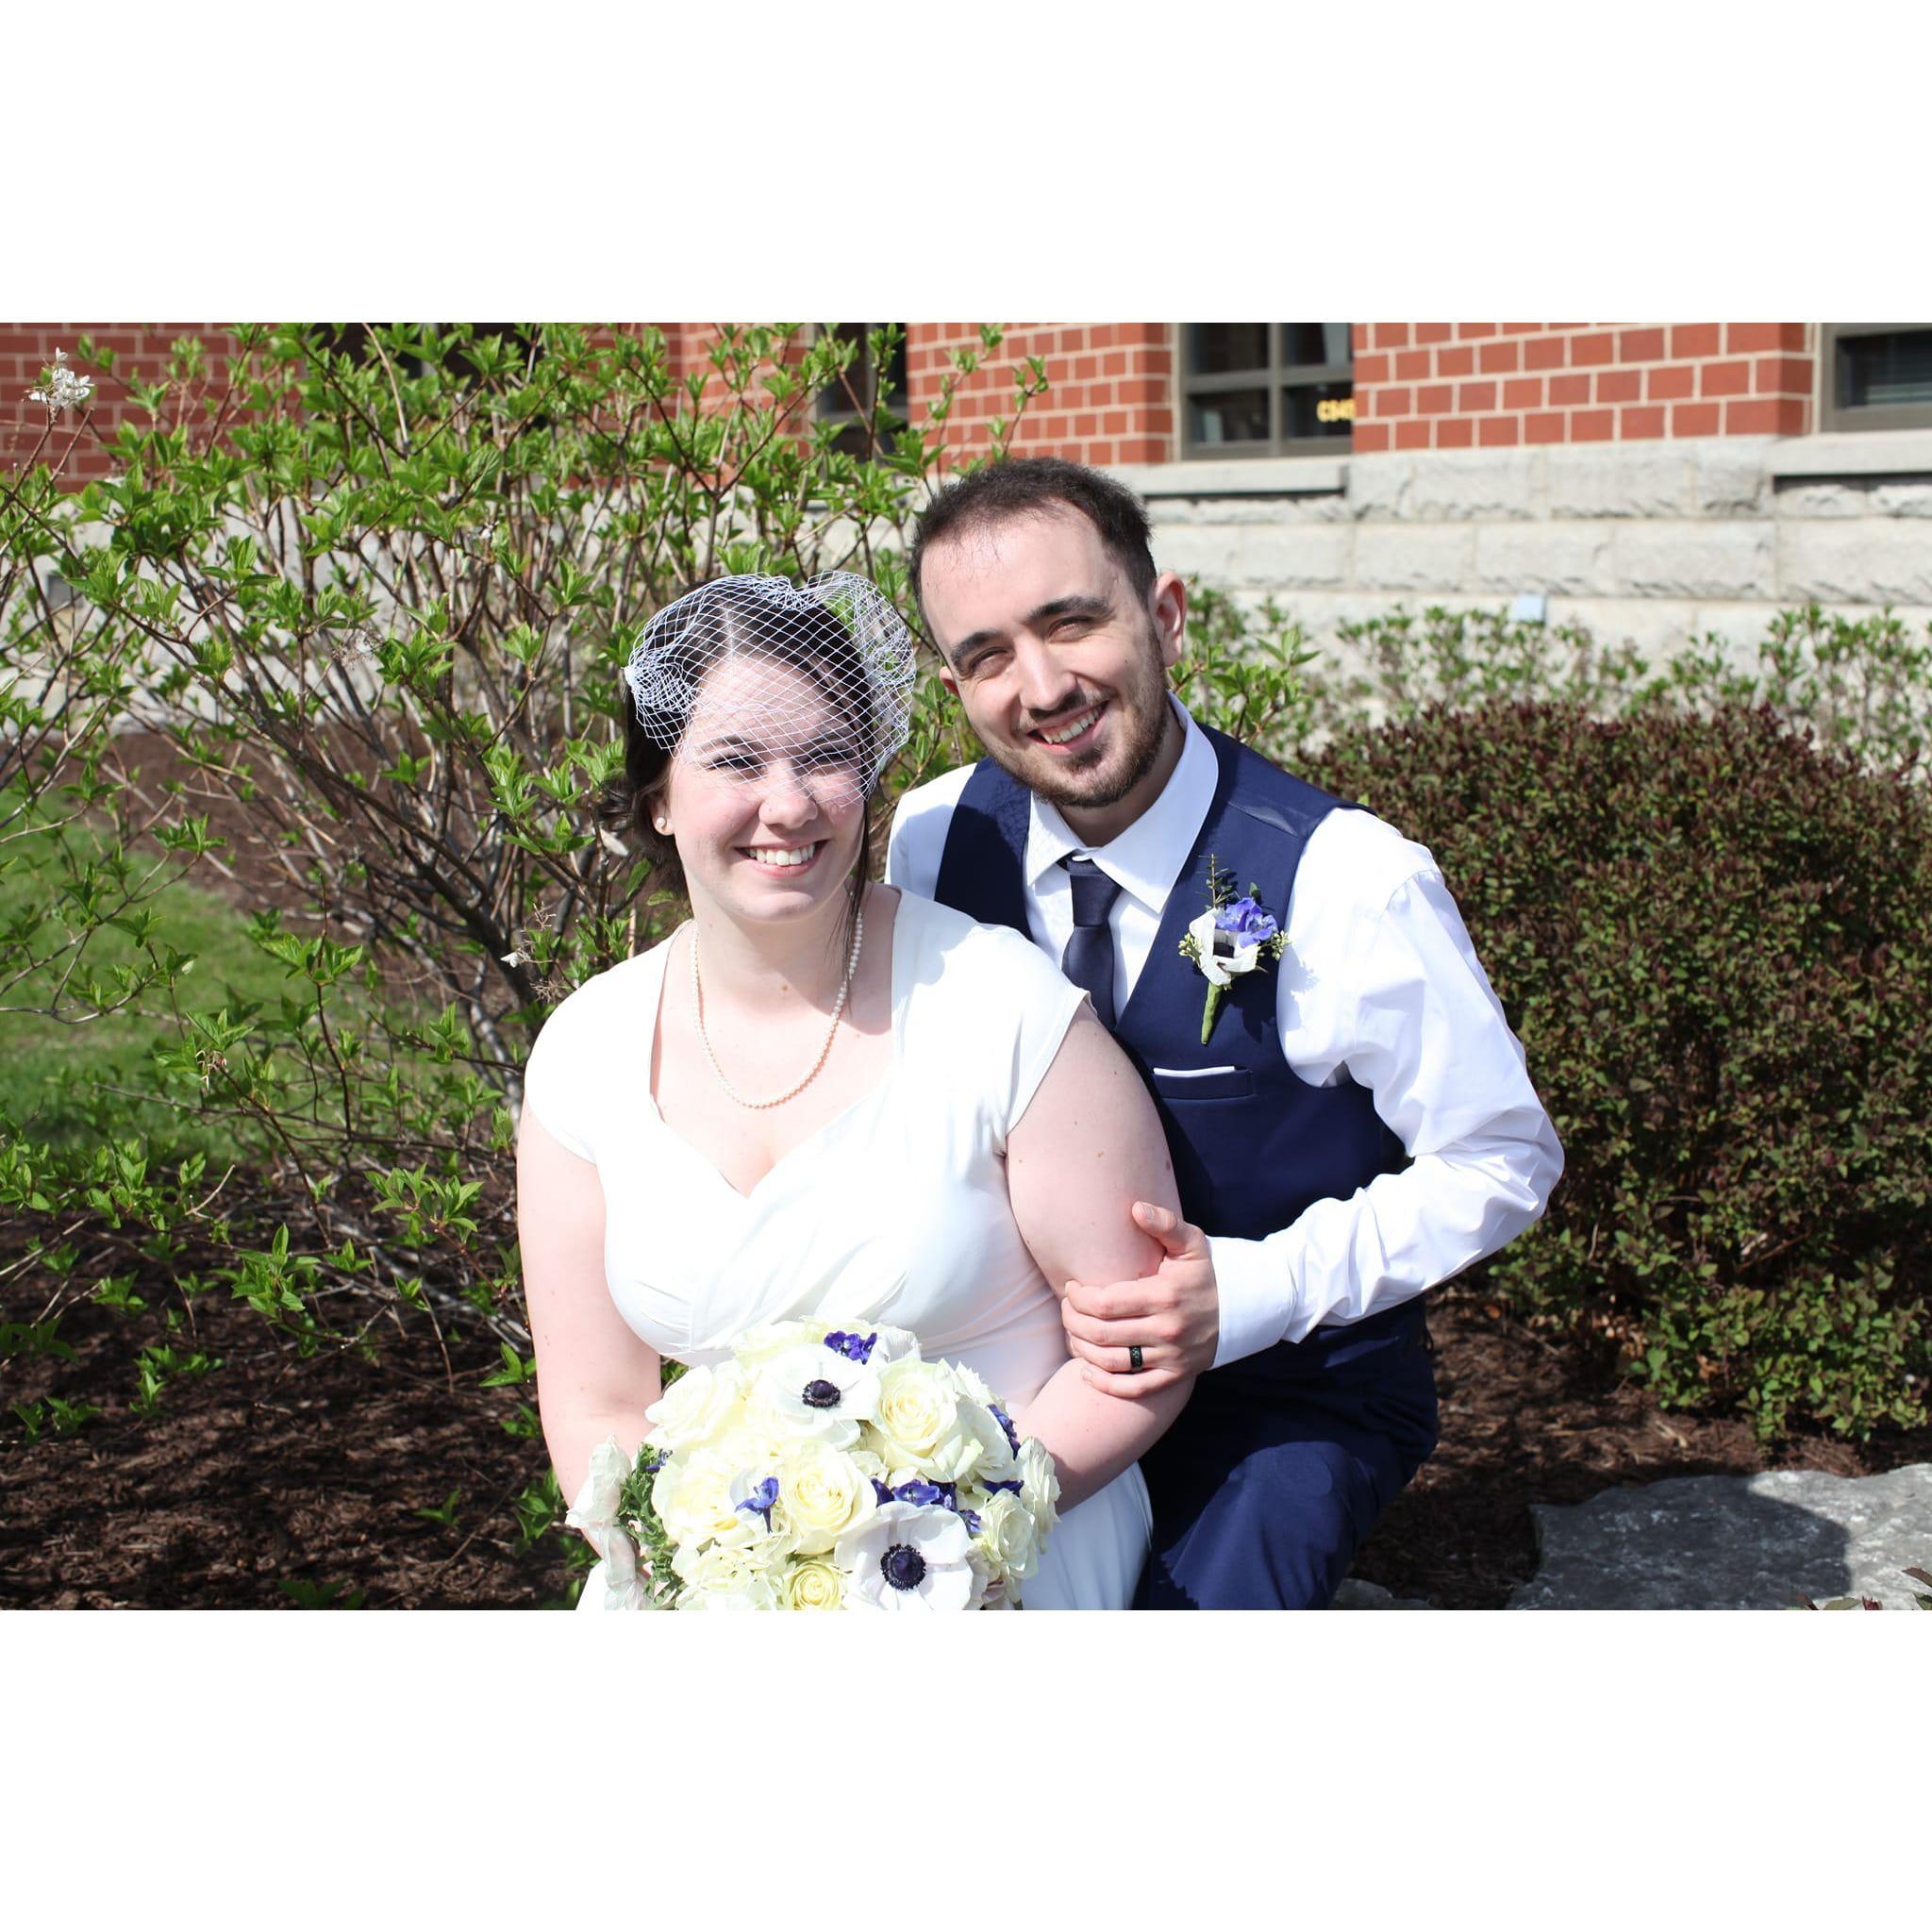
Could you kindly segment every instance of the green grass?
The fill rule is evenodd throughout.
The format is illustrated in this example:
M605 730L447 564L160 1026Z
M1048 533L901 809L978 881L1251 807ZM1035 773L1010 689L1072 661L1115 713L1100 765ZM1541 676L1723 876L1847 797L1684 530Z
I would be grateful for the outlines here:
M70 1146L111 1136L138 1135L160 1157L201 1151L225 1158L234 1143L228 1123L186 1112L152 1097L160 1083L151 1057L155 1045L174 1041L176 1030L167 990L155 985L120 1011L76 1024L51 1018L43 1011L0 1010L0 1111L36 1138ZM202 1010L262 1001L274 1012L288 983L284 970L248 940L244 914L171 864L172 875L147 903L158 915L153 944L192 956L194 963L178 978L173 999L186 1009ZM0 848L0 925L31 906L56 902L60 870L58 838L38 833ZM23 955L16 949L0 947L0 1008L33 1008L50 1001L72 955L14 980ZM142 955L127 934L108 927L89 941L80 974L110 980L116 964L136 964ZM42 955L59 943L67 931L56 910L28 944ZM86 833L60 834L75 850Z
M274 1053L269 1081L278 1120L300 1139L327 1141L341 1129L341 1104L332 1076L311 1087L294 1037L314 999L313 984L260 947L250 934L252 907L236 904L192 875L188 860L173 860L142 905L155 918L148 943L163 960L173 952L192 958L170 987L158 982L106 1017L62 1022L45 1012L72 955L16 977L25 956L42 957L65 938L61 887L75 861L102 856L101 835L79 828L6 839L11 799L0 792L0 933L29 909L44 909L44 923L23 948L0 937L0 1123L70 1154L132 1137L153 1164L167 1167L198 1153L213 1166L254 1165L280 1137L267 1125L221 1103L203 1112L192 1074L157 1067L154 1052L183 1045L182 1013L212 1018L225 1008L234 1023L259 1009L245 1054ZM328 1025L337 1041L359 1037L367 1054L356 1081L358 1125L380 1125L387 1116L377 1088L390 1070L433 1109L451 1104L448 1088L462 1069L439 1064L428 1049L400 1047L390 1028L406 1023L403 1009L374 996L354 971L326 992ZM143 950L123 930L105 927L90 937L75 989L91 979L113 984L115 966L140 963ZM80 1014L85 1002L69 992L68 1009ZM434 1014L414 1013L413 1024L426 1027Z

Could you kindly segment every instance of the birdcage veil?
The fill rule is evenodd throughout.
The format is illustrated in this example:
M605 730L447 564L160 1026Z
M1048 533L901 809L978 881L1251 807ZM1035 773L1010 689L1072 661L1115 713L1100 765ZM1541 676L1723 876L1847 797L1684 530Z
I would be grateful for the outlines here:
M800 583L772 575L736 575L705 583L653 616L628 657L625 675L641 726L650 740L669 752L690 754L690 726L700 705L736 707L743 714L729 721L767 747L795 756L824 745L828 716L842 733L868 793L908 736L915 672L915 645L905 621L874 584L854 573L832 571ZM713 673L729 658L783 667L796 675L758 678L741 691L723 684L704 698Z

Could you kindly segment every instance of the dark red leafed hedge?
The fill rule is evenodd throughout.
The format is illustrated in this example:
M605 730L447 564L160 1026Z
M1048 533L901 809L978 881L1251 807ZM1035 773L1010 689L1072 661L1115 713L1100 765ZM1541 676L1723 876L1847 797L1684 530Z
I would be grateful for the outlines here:
M1363 801L1435 852L1519 1036L1566 1149L1567 1171L1545 1222L1490 1266L1491 1284L1523 1311L1615 1338L1668 1403L1740 1402L1768 1437L1802 1413L1851 1433L1922 1417L1932 1336L1932 808L1925 787L1864 771L1792 734L1768 712L1729 708L1708 718L1664 710L1600 723L1569 707L1519 705L1444 712L1342 736L1308 768L1317 783Z

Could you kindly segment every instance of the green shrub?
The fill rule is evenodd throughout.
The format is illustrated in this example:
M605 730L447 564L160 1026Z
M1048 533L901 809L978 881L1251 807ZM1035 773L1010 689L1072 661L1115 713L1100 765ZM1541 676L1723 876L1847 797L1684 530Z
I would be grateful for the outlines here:
M1608 1339L1670 1405L1740 1401L1767 1438L1802 1414L1851 1434L1918 1419L1932 1346L1925 1307L1932 1259L1932 808L1924 786L1867 769L1789 731L1769 709L1720 705L1707 715L1654 704L1613 723L1547 702L1439 710L1340 735L1307 767L1319 783L1365 803L1432 849L1455 892L1566 1149L1567 1169L1544 1223L1490 1264L1490 1280L1520 1309L1551 1324Z

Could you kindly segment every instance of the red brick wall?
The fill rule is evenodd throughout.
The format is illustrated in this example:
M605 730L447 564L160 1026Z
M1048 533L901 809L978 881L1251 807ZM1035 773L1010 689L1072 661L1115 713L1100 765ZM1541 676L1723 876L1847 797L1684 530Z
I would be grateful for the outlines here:
M954 454L968 457L985 449L990 419L1013 417L1012 369L1032 356L1043 358L1050 389L1029 404L1010 446L1014 454L1054 454L1098 465L1162 461L1173 455L1175 435L1174 325L1163 323L1123 324L1008 324L1000 348L982 358L982 367L958 390L950 420ZM949 366L951 351L978 343L978 325L936 323L908 325L908 375L912 407L917 412L937 393Z
M1377 324L1354 325L1356 416L1352 447L1359 453L1730 434L1804 434L1811 429L1817 353L1812 326L1800 323L1581 324Z
M1726 434L1803 434L1812 429L1817 357L1816 326L1799 323L1578 324L1356 324L1356 452L1461 448ZM992 417L1012 417L1012 368L1033 355L1044 358L1050 390L1030 405L1011 445L1016 453L1051 452L1099 464L1156 463L1178 456L1176 325L1169 323L1007 324L1004 342L957 391L948 437L955 458L983 451ZM97 377L94 428L108 441L128 408L126 377L157 378L175 337L193 333L223 351L228 342L211 325L0 324L0 465L24 461L46 423L45 410L25 399L58 345L74 352L81 335L120 352L114 373ZM954 348L978 343L976 323L916 323L908 325L908 381L915 412L936 396ZM703 369L711 324L663 324L675 376ZM70 472L84 479L106 472L107 454L84 443Z
M948 422L948 451L955 459L985 451L992 419L1014 417L1014 369L1033 356L1043 358L1050 389L1028 406L1010 446L1015 454L1053 453L1101 465L1161 461L1171 457L1174 444L1173 324L1008 324L999 348L982 356L981 368L958 385ZM980 347L977 323L908 323L907 355L909 405L917 418L939 393L956 349ZM701 369L713 329L709 324L664 325L674 374Z
M111 441L120 424L137 412L126 387L129 379L154 383L164 375L173 341L192 335L208 344L211 356L231 354L233 341L211 324L0 323L0 468L25 464L48 425L48 411L26 398L58 348L66 350L69 365L95 379L92 425L76 444L64 474L80 482L108 475L112 460L101 441ZM81 413L75 410L54 420L54 435L41 459L48 460L74 437ZM117 355L112 372L104 374L95 363L81 364L75 347L82 336Z

